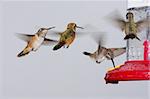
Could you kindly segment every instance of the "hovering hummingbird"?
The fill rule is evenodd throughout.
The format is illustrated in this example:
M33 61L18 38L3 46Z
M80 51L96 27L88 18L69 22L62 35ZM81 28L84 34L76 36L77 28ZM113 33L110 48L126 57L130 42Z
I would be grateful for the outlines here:
M71 45L74 40L76 35L76 28L78 28L85 29L82 27L77 26L75 23L69 23L67 26L67 28L64 32L60 33L58 34L60 34L60 38L58 44L55 46L54 46L53 50L57 50L61 48L63 45L65 47L66 44L67 48L70 46L70 43Z
M118 26L119 24L119 28L123 31L125 31L126 36L124 37L125 41L127 39L134 39L135 38L140 41L140 39L137 35L137 33L138 33L147 26L148 26L149 22L148 19L143 19L136 22L135 22L134 18L134 14L132 12L128 12L126 15L126 20L128 21L126 21L122 18L121 17L117 17L117 15L113 17L116 17L114 18L113 18L113 22L114 20L116 24L117 23Z
M107 48L102 46L102 42L103 44L102 40L102 39L98 41L99 45L98 43L98 48L97 49L94 53L84 52L82 53L85 55L89 56L90 58L95 60L96 62L96 63L100 64L101 62L107 59L107 60L111 60L113 64L114 68L115 68L114 58L123 54L126 52L126 47L118 48Z
M37 33L33 34L35 35L23 34L17 34L18 37L28 43L27 44L27 45L22 52L21 52L16 56L20 57L24 56L28 54L32 51L37 51L40 46L43 45L50 45L51 43L55 43L58 41L50 39L46 38L45 38L48 31L49 30L53 28L54 28L56 27L51 27L49 28L40 28Z

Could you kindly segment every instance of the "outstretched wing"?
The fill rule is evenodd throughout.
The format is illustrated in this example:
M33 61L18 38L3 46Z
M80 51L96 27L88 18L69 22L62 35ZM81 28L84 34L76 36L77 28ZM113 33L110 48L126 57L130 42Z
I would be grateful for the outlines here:
M126 47L122 47L124 48L108 48L113 52L114 56L115 57L119 56L125 53L126 51Z
M120 19L116 19L116 23L117 25L121 30L122 31L126 30L125 29L125 24L126 22L125 21Z
M31 38L31 37L35 36L33 35L26 34L16 33L15 35L22 40L26 42L29 42Z
M105 17L109 23L110 23L117 28L121 29L122 31L125 30L125 25L126 23L124 19L118 10L116 10L110 13L110 14Z
M146 19L142 19L144 20L141 20L137 22L136 21L138 32L140 32L144 29L146 29L149 25L150 27L150 20Z
M50 30L52 31L48 31L47 35L51 36L58 37L63 33L59 31Z
M45 38L42 44L43 45L48 46L58 43L58 41L57 40L53 40L51 39Z
M77 38L84 37L84 36L88 36L89 34L89 32L81 31L76 31L75 34Z

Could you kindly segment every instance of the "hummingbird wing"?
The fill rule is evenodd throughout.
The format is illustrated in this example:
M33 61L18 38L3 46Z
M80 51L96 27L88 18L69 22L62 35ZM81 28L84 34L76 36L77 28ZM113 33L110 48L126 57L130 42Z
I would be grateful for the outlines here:
M91 34L92 37L98 45L97 50L98 54L102 53L101 52L101 48L105 48L103 47L106 43L106 32L105 32L99 31L101 32L93 32L92 36Z
M121 19L117 19L116 21L119 28L123 31L125 30L125 26L126 22L125 21Z
M30 40L34 35L26 34L16 33L15 35L22 40L26 42L29 42Z
M108 33L100 31L98 32L93 32L91 35L91 36L94 40L99 46L102 46L106 44L106 42L107 36L106 38L107 34Z
M99 34L99 32L100 32L98 28L90 24L87 24L83 26L85 28L83 29L77 29L76 32L76 36L79 37L90 35L95 34Z
M145 19L138 21L137 23L136 21L137 29L138 33L141 32L141 31L149 26L150 26L150 20L146 19Z
M47 35L58 37L59 36L63 33L59 31L50 30L52 31L48 31Z
M110 14L105 17L109 23L114 24L112 25L118 28L122 30L120 31L124 31L125 30L125 26L126 22L118 10L116 10L110 13Z
M76 31L75 34L77 38L83 37L88 35L90 32L86 32Z
M42 44L43 45L47 46L52 45L58 43L58 41L57 40L53 40L51 39L45 38Z
M122 30L120 31L124 31L125 30L125 26L126 22L125 23L124 19L120 18L116 16L116 17L111 19L111 23L116 27L120 29Z
M124 48L108 48L113 52L114 56L115 57L119 56L125 53L126 51L126 47L122 47Z

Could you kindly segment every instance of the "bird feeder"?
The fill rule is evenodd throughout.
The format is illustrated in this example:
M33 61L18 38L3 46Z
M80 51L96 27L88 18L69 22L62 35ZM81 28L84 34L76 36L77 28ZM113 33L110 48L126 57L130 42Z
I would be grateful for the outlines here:
M150 80L150 26L148 26L148 27L136 35L142 40L140 41L136 39L128 39L127 41L126 48L127 46L126 55L127 60L126 61L123 65L117 66L117 67L110 70L106 73L105 79L106 83L118 83L120 81L133 81L146 80ZM146 19L144 18L150 19L150 7L148 6L144 6L146 7L136 7L127 9L127 11L133 12L135 21L136 22L139 20Z

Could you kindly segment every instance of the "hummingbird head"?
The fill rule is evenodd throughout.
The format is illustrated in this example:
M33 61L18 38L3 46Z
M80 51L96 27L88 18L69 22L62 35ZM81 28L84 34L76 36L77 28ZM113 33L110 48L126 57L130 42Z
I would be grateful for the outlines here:
M134 17L132 12L128 12L126 15L126 19L133 19Z
M45 36L47 34L48 30L53 29L51 28L55 28L56 27L51 27L49 28L40 28L38 31L39 34Z
M104 55L102 55L98 56L95 60L96 60L96 64L97 62L98 64L102 62L106 59Z
M113 51L112 51L109 49L107 49L106 58L109 59L114 58L114 56Z
M67 29L71 29L76 30L76 28L85 29L82 27L77 26L75 23L70 23L67 25Z
M54 28L56 27L52 27L48 28L41 28L37 31L40 32L49 32L47 31L53 28Z

